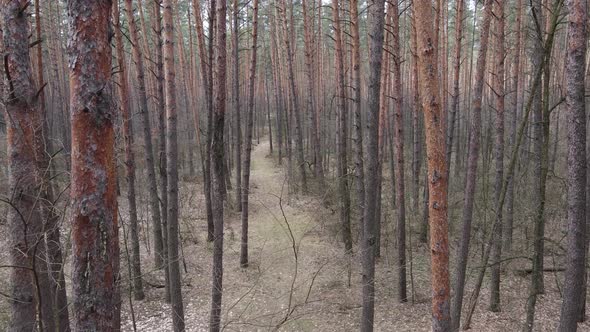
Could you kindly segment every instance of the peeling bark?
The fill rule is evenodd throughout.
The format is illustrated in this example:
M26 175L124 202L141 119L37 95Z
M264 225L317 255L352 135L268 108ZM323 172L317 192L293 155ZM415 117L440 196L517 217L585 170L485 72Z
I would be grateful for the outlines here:
M430 242L431 262L432 304L432 331L438 332L449 331L451 327L450 306L449 263L448 222L447 211L448 207L447 190L448 185L447 172L447 165L445 149L446 143L446 129L442 119L443 115L440 94L436 51L434 47L436 36L431 23L433 19L430 1L421 0L414 2L416 18L416 31L419 77L421 92L421 99L424 115L428 167L429 207L429 223L431 231Z
M112 1L80 0L67 2L68 26L68 52L70 75L70 97L72 140L71 209L72 217L72 264L74 331L107 331L119 329L116 323L120 307L118 303L119 253L116 183L114 125L116 113L112 103L111 70L111 52L110 39L112 35L111 18Z

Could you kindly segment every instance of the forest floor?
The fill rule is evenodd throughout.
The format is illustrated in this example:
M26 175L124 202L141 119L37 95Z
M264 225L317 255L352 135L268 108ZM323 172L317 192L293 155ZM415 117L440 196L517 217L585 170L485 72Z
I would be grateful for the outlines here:
M239 267L240 237L240 214L226 208L225 230L222 326L226 331L358 331L361 305L360 258L356 249L353 257L346 256L338 233L338 216L335 206L330 206L330 193L322 196L288 194L285 171L268 155L269 147L268 141L263 141L253 149L250 204L250 227L249 238L250 266L245 269ZM430 299L429 258L427 246L414 241L412 246L413 266L413 286L407 286L411 295L414 288L413 301L401 305L396 299L395 245L392 241L393 228L388 221L389 213L384 216L384 233L382 241L382 258L377 262L376 277L375 331L430 331ZM208 327L211 286L212 245L206 242L206 220L201 187L190 190L196 192L190 201L182 201L184 252L187 271L183 276L183 291L186 324L188 331L205 331ZM485 283L472 323L472 331L519 331L524 321L530 278L514 272L516 268L526 265L526 261L514 260L503 276L502 291L502 313L492 313L487 310L488 290ZM170 306L163 301L164 290L147 286L147 299L134 305L138 331L168 331L171 325ZM534 331L555 331L558 323L561 298L555 273L545 273L546 293L538 300ZM478 270L473 268L468 270L468 280L465 302L469 299ZM124 301L124 330L132 331L128 302ZM590 331L590 323L580 325L581 330ZM477 265L478 255L474 256L471 266ZM329 186L325 186L321 191L330 192ZM145 277L149 281L153 273Z

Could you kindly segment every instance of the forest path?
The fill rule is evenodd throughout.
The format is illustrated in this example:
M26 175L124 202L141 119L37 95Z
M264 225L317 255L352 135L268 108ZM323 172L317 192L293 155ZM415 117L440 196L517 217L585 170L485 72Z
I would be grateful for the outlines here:
M251 181L249 249L250 264L248 268L239 267L241 226L240 214L227 207L225 211L225 228L222 324L225 331L359 331L361 289L360 260L357 247L351 260L344 254L335 203L336 197L330 185L320 186L310 178L313 195L289 194L285 179L286 169L278 165L274 157L268 155L269 141L263 140L253 149ZM429 255L427 247L414 241L412 246L413 260L412 268L415 290L415 303L400 304L397 300L394 234L394 210L385 205L382 222L382 256L376 267L375 331L417 332L430 330L430 300ZM212 244L205 241L207 232L204 199L202 186L193 182L182 182L180 203L184 261L188 270L183 275L183 295L187 331L207 331L210 309L212 258ZM487 310L489 287L484 284L473 321L473 331L515 331L522 323L527 295L525 291L531 278L508 273L503 276L502 313L493 313ZM164 302L164 290L146 285L146 300L134 303L138 331L171 331L172 322L170 306ZM546 274L546 293L538 300L535 331L555 331L561 300L554 274ZM164 284L161 272L154 272L147 249L142 247L144 279L152 284ZM126 290L123 294L123 331L132 331L128 297ZM476 269L470 269L466 292L471 295ZM580 330L590 331L590 321L580 325ZM419 216L409 215L409 223L415 223ZM123 263L120 270L126 279L127 267ZM349 267L351 267L351 286L347 287ZM235 192L230 192L228 196L233 200ZM293 243L297 254L295 259Z
M269 142L265 139L253 147L252 156L249 231L249 268L239 267L241 227L240 214L229 207L225 209L224 267L222 324L227 331L340 331L357 328L347 324L357 321L360 295L355 288L347 288L348 272L348 258L344 255L340 237L334 230L337 217L333 209L326 208L321 199L315 196L299 194L289 194L285 168L278 165L277 160L269 154ZM189 184L181 190L181 218L184 258L188 272L183 274L183 295L187 331L204 331L208 329L211 287L212 244L206 242L206 217L201 185ZM138 331L167 331L171 328L170 306L163 301L163 289L147 288L147 300L134 303ZM124 303L124 331L132 331L128 306ZM152 272L145 279L163 278ZM353 285L358 285L359 280L357 272L354 276ZM236 194L232 191L227 195L233 200ZM142 261L151 262L147 257Z

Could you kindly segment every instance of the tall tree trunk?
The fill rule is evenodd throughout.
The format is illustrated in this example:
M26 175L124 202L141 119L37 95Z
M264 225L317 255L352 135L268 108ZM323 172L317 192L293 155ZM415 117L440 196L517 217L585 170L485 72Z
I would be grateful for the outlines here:
M447 143L447 163L448 167L447 174L447 178L449 178L451 166L451 160L453 148L453 142L455 137L456 115L459 109L460 89L460 77L461 59L463 23L463 14L465 2L464 0L456 0L455 31L454 67L453 74L453 89L450 114L449 115Z
M404 138L403 129L403 103L401 69L400 42L400 28L398 3L394 1L391 6L393 21L392 20L393 43L393 74L394 76L393 95L395 99L394 110L393 132L395 143L395 148L396 164L394 168L395 172L395 193L397 196L397 235L398 257L398 301L403 302L407 302L406 280L406 254L405 195L404 164L404 146L403 142Z
M367 100L368 106L367 129L368 136L367 145L366 191L364 215L364 234L361 245L362 249L362 302L361 331L366 332L373 331L375 292L375 284L374 280L375 270L375 259L374 255L376 223L376 214L375 216L378 181L377 175L378 165L378 132L380 104L379 106L381 67L384 36L384 0L370 0L368 9L369 61L368 93Z
M154 0L153 5L154 16L152 22L154 33L156 76L156 89L158 124L158 132L159 136L158 145L159 174L160 182L160 196L162 239L162 252L165 283L165 298L166 302L170 302L171 298L169 277L168 244L168 215L168 198L167 200L168 191L167 187L168 183L167 177L166 138L166 131L164 81L163 46L162 37L161 6L162 0Z
M500 1L496 5L494 10L495 22L496 50L494 57L496 69L494 83L494 95L496 100L495 121L495 133L494 152L495 165L494 196L496 212L496 222L499 225L494 228L495 234L495 240L492 244L491 253L491 260L492 264L491 269L490 296L490 311L496 312L500 312L500 281L502 249L502 209L499 205L502 188L504 172L504 107L505 109L504 68L505 51L504 42L505 20L504 2Z
M212 283L212 294L210 322L209 328L211 332L216 332L220 331L223 270L223 225L224 221L223 200L223 194L225 186L223 173L224 153L224 137L226 90L226 81L227 77L226 66L227 55L226 42L226 20L227 5L225 1L218 1L216 11L217 16L214 28L216 32L215 94L215 106L213 123L212 152L211 158L212 176L212 206L214 226L214 237Z
M134 140L129 99L129 87L127 79L127 70L125 60L125 55L123 45L118 1L113 1L113 13L115 29L115 37L119 74L118 87L120 99L120 107L122 116L124 141L125 145L125 167L127 183L127 199L129 207L129 218L131 242L132 251L131 256L131 266L133 282L133 292L136 300L143 300L145 296L143 290L140 256L140 249L138 229L138 224L135 188L135 158L133 150L133 144Z
M251 158L254 102L256 74L257 52L258 22L258 0L253 0L253 16L252 46L249 83L248 108L246 128L246 137L244 153L244 164L243 171L241 205L242 203L242 213L241 218L242 224L241 245L240 264L243 268L248 266L248 228L249 206L248 197L249 199L250 185Z
M431 23L433 21L430 1L422 0L415 2L416 23L418 54L419 80L422 93L421 98L425 121L426 145L428 157L428 182L430 199L429 214L429 222L431 231L430 244L431 253L432 312L432 331L449 331L451 326L450 312L449 259L447 207L448 209L447 192L447 168L445 148L446 144L445 136L446 130L442 117L442 109L440 101L439 79L435 52L432 47L432 41L435 37Z
M352 82L353 90L353 132L354 168L356 199L359 212L359 225L361 237L364 232L365 183L364 168L363 139L362 117L361 102L361 74L360 69L361 65L360 48L360 41L358 11L358 0L350 0L351 31L352 43L352 56L353 78Z
M68 48L70 68L70 96L72 140L71 210L72 218L72 247L73 259L72 266L74 330L79 331L116 330L121 327L115 325L120 307L118 302L119 256L118 222L117 215L114 120L116 115L112 102L111 87L111 66L110 23L112 2L91 0L77 1L70 0L67 4L69 33Z
M413 134L412 161L413 187L412 209L414 214L417 215L419 208L420 174L422 159L421 155L422 141L421 143L422 130L420 120L420 116L422 112L421 107L420 96L417 45L416 19L415 8L416 7L412 6L411 43L413 64L412 67L413 74L412 75L413 110L412 121ZM421 224L419 238L421 242L426 243L428 239L427 235L428 231L428 227L427 218L424 218L426 222Z
M238 19L239 11L238 0L233 0L233 7L232 11L233 23L233 31L232 35L233 43L232 51L233 61L232 89L234 108L234 116L235 162L236 169L235 180L235 187L236 211L241 212L241 187L242 165L241 159L242 149L241 117L240 110L240 100L239 95L240 89L239 78L240 80L239 71L239 24Z
M125 0L125 8L127 21L129 25L129 32L132 45L132 54L136 69L137 91L139 111L141 115L140 119L142 124L144 144L144 156L146 163L149 197L150 210L152 222L152 227L154 242L154 260L155 266L159 268L163 266L163 255L162 248L163 244L161 222L161 216L157 186L151 130L150 119L148 109L147 93L145 79L145 73L142 50L140 48L139 38L137 25L134 19L134 14L132 0Z
M203 23L200 5L198 0L192 1L196 25L201 74L201 78L204 86L204 93L206 101L207 113L207 118L206 145L204 159L203 161L204 165L203 173L204 181L203 191L204 190L208 230L207 237L207 242L212 242L214 237L214 227L212 214L211 189L211 137L213 98L212 85L213 87L212 77L213 37L213 28L209 32L209 52L207 53L205 47L205 41ZM210 8L211 16L214 11L215 1L213 0ZM210 21L211 26L214 26L212 19Z
M61 331L70 331L66 289L63 268L63 259L59 220L60 216L55 205L55 195L52 181L54 173L53 169L55 162L51 157L55 153L52 141L49 137L51 129L50 118L46 103L45 91L46 83L44 77L43 50L43 43L39 42L37 46L36 60L38 85L40 89L38 98L40 110L43 120L43 139L44 153L39 156L39 162L44 178L44 184L42 194L43 212L46 247L46 259L47 269L50 274L48 287L43 293L51 295L43 304L45 310L55 322L47 327ZM39 0L35 0L35 20L37 41L41 41L43 37L41 32L42 28L41 21L40 5Z
M185 329L183 304L182 299L179 260L179 252L178 201L178 156L176 94L175 75L174 42L173 0L163 0L163 47L165 83L166 116L167 120L166 127L166 161L167 185L167 238L170 299L172 307L172 318L174 331L179 332Z
M517 117L522 107L520 95L521 87L520 83L521 63L521 38L522 4L522 0L517 0L516 31L516 44L514 50L514 76L511 90L513 91L511 102L512 111L511 113L510 134L509 143L513 150L515 148L516 136L516 127ZM512 250L512 243L514 212L514 177L512 177L508 185L506 197L506 213L503 234L503 249L506 253Z
M384 51L382 57L382 61L380 101L380 107L378 133L378 165L377 174L378 180L376 210L376 229L375 258L381 257L382 203L382 187L384 150L385 140L384 141L387 119L387 115L389 108L390 85L390 76L391 33L389 29L391 25L393 12L390 5L388 5L385 21L385 25L387 28L384 38Z
M340 221L342 229L343 242L345 247L345 252L350 253L352 249L352 240L350 222L350 199L348 186L347 137L347 103L345 91L346 84L345 79L342 44L342 30L340 18L340 9L338 0L332 0L333 22L334 27L336 75L337 83L336 93L338 113L337 135L338 163L337 175L338 181L338 194L340 202Z
M471 236L471 229L473 217L473 210L475 195L477 170L480 145L482 100L489 35L489 31L492 15L493 1L488 0L484 2L484 13L483 20L480 32L480 47L477 60L474 93L472 101L472 110L469 134L469 153L464 193L464 203L462 219L461 241L457 250L457 254L458 258L456 268L457 273L454 286L454 295L452 305L452 326L453 330L458 330L460 323L465 281L465 276Z
M311 121L311 137L313 149L313 161L315 176L321 181L323 181L323 168L321 154L321 149L319 127L319 119L316 105L315 86L315 81L313 49L313 18L310 22L309 13L308 0L303 0L302 3L303 18L305 63L307 80L307 110L309 113ZM312 19L313 17L313 6L312 8Z
M534 319L537 295L544 293L544 282L543 271L545 220L544 212L545 206L548 152L549 107L548 92L549 66L551 61L552 41L549 47L547 40L544 45L545 34L543 30L544 24L541 1L535 0L531 2L534 23L538 28L531 60L533 68L539 68L544 61L544 88L531 91L534 98L532 103L533 117L532 129L533 157L534 161L533 170L533 193L532 198L535 205L534 214L533 247L531 282L529 289L529 295L527 299L525 331L532 331ZM556 23L555 18L561 10L563 0L554 0L552 8L552 19L548 26L550 31ZM546 39L553 38L552 31ZM546 90L543 102L543 89Z
M301 111L299 106L299 102L297 94L298 92L296 84L294 57L295 54L294 47L291 36L294 32L295 27L287 22L287 8L285 4L285 0L279 0L279 8L282 18L282 23L285 34L284 40L286 51L287 69L289 85L290 95L291 114L295 117L295 127L297 162L300 173L301 189L304 193L307 192L307 178L305 168L305 164L303 146L303 133Z
M564 299L562 304L560 322L558 331L563 332L576 331L581 312L585 301L580 295L585 295L584 286L586 263L587 240L586 209L586 179L587 175L586 144L586 114L585 91L585 76L587 41L588 40L587 3L583 0L570 0L567 4L569 15L566 72L566 104L568 115L568 178L567 183L568 215L568 246L564 290Z
M37 92L33 79L29 46L29 30L27 11L28 1L4 0L0 2L3 39L1 44L5 46L3 59L4 101L7 136L7 142L9 201L8 217L10 258L11 302L11 317L8 331L21 331L55 329L55 319L51 303L53 295L50 287L44 233L44 218L39 200L44 191L45 152L43 125L43 111L37 100Z
M432 331L449 331L451 326L451 319L449 311L450 290L449 283L449 255L447 205L447 167L445 149L445 137L446 131L442 120L442 109L440 101L439 79L435 52L432 47L431 41L435 38L432 25L429 23L433 21L430 1L423 0L415 2L416 24L418 55L418 63L424 121L426 128L426 147L428 155L428 183L430 198L429 213L430 234L432 298Z

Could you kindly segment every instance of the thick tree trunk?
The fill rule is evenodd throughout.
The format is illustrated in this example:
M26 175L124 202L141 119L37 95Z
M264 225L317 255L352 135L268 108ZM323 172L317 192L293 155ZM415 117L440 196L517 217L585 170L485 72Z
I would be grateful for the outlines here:
M165 83L166 116L167 120L166 127L166 149L167 197L167 242L170 298L172 307L172 318L174 331L178 332L185 330L184 315L181 288L179 245L178 208L178 160L177 121L174 46L175 42L174 37L173 0L163 0L163 47Z
M581 311L586 300L580 297L586 293L583 291L586 265L587 237L586 212L586 179L587 175L586 144L586 114L585 91L585 75L587 40L588 36L587 17L587 3L583 0L570 0L567 4L569 15L566 72L566 104L568 115L568 178L567 182L568 218L568 247L564 289L564 299L562 304L560 322L558 331L563 332L576 331Z
M457 250L457 256L458 258L456 268L457 273L454 285L454 295L452 305L452 326L453 330L458 330L460 323L465 281L465 276L469 251L469 246L471 238L471 229L473 217L473 209L475 196L477 169L479 156L481 129L481 121L482 101L489 36L489 31L492 15L493 1L488 0L484 2L484 15L482 25L480 32L480 47L477 60L474 93L472 103L472 107L471 121L469 133L469 153L465 186L464 203L462 219L461 241Z
M362 302L361 331L368 332L373 330L375 291L374 275L375 271L375 259L374 255L376 223L376 214L375 216L378 181L377 175L378 165L378 132L380 104L379 106L381 67L384 36L384 0L370 0L368 10L369 59L368 95L367 100L368 106L367 129L368 136L367 145L366 191L364 215L364 234L361 245L362 249Z
M37 91L33 81L28 37L30 33L26 9L29 2L12 0L0 1L3 39L1 44L5 46L3 79L5 83L3 100L5 109L5 114L7 134L8 178L9 190L7 194L10 199L8 213L9 242L11 293L11 316L8 331L21 331L55 329L55 318L52 303L53 294L48 271L44 233L44 218L39 196L44 196L46 162L43 126L43 112L37 100Z
M68 48L70 69L70 96L72 140L71 210L72 216L72 247L73 259L72 266L74 331L103 331L120 329L115 325L120 307L118 302L119 254L118 223L117 215L114 120L116 115L112 102L111 87L111 54L110 37L111 1L99 1L93 0L75 1L71 0L67 2L69 34Z
M129 99L129 87L127 79L128 72L126 67L122 36L119 13L119 6L117 1L113 1L113 13L115 29L115 37L119 74L118 87L120 98L120 106L122 118L124 142L125 146L125 167L127 183L127 199L129 207L129 220L132 252L131 257L132 282L134 296L136 300L143 300L145 296L143 290L140 256L140 249L138 229L137 207L135 193L135 158L133 150L133 144L134 140Z
M430 198L429 204L429 221L431 232L430 242L432 278L432 331L449 331L451 326L450 312L449 259L447 207L447 168L445 148L446 144L446 129L442 117L442 109L440 101L439 79L435 52L432 47L432 41L435 37L431 23L433 21L430 1L422 0L415 2L416 24L420 85L422 93L421 98L425 122L426 144L428 159L428 182Z
M254 101L256 75L257 53L258 21L258 0L254 0L253 5L252 49L251 58L249 83L248 106L244 155L244 161L241 198L242 210L241 220L242 224L240 264L243 268L248 266L248 228L249 206L249 201L251 161L252 140Z

